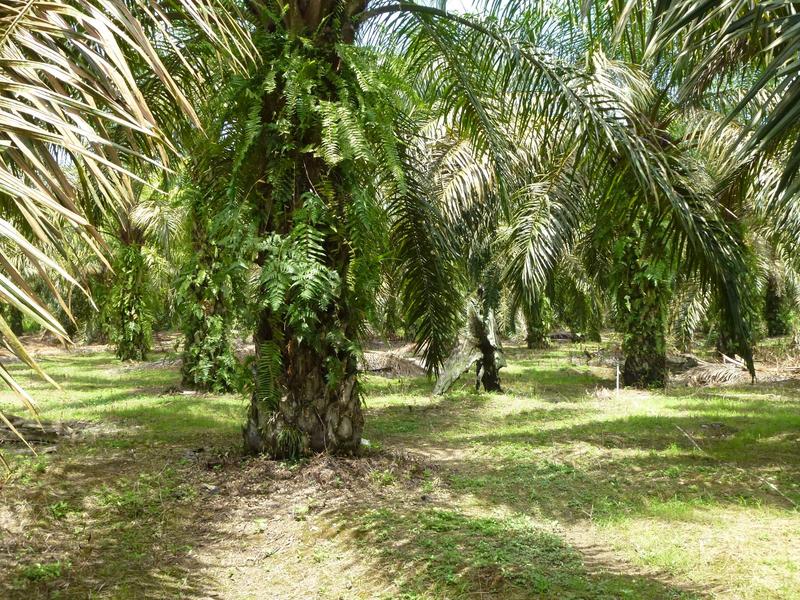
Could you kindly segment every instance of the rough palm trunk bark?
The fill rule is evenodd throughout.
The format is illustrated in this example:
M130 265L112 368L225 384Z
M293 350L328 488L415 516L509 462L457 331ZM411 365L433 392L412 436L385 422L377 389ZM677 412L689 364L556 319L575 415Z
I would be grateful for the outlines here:
M500 383L499 368L495 356L495 348L485 336L481 341L480 348L482 354L482 358L477 364L476 391L482 386L486 392L503 392Z
M256 355L254 376L256 381L244 430L245 449L252 453L266 453L278 459L319 452L352 453L359 449L364 422L358 390L357 359L352 343L331 340L358 340L357 323L352 320L348 304L347 276L349 261L346 240L336 234L330 234L326 240L326 266L339 274L343 289L331 305L316 314L317 323L312 339L293 329L286 315L277 315L267 307L259 314L259 325L254 336ZM317 158L306 155L304 173L313 173Z
M277 344L269 315L265 310L255 337L256 349L256 380L260 379L258 369L269 369L269 361L264 359L264 352L280 351L281 364L276 387L280 391L278 397L272 397L256 387L252 394L244 435L245 448L252 453L266 453L276 458L285 458L318 452L353 453L359 449L364 422L358 390L356 356L349 352L336 351L328 346L318 349L283 334L287 342ZM332 354L344 372L336 374L337 384L331 387L328 367Z
M648 326L627 331L623 350L625 358L623 373L623 381L625 386L631 386L639 388L664 387L667 381L667 372L664 329L658 323L663 323L655 312L646 313Z
M549 341L546 337L542 336L540 331L534 330L529 329L526 336L526 347L529 349L544 349L549 347Z
M526 319L526 344L528 349L543 349L549 347L549 339L544 327L539 321L538 325L533 319Z
M499 370L505 363L498 361L498 352L502 352L500 345L493 309L485 306L485 300L482 287L478 293L479 301L470 306L469 323L471 332L482 357L476 362L476 391L482 386L486 392L502 392Z
M540 349L549 347L549 339L548 335L551 324L551 308L548 300L545 296L541 295L532 301L527 299L523 301L523 313L526 325L526 344L529 349Z

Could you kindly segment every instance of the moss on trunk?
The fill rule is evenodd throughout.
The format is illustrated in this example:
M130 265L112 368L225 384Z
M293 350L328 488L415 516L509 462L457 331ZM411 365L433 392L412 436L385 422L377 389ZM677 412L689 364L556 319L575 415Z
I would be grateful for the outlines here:
M647 252L639 240L629 239L621 253L621 275L617 298L617 306L624 336L622 348L625 360L622 372L624 385L640 388L664 387L667 381L666 350L667 311L671 291L666 266Z

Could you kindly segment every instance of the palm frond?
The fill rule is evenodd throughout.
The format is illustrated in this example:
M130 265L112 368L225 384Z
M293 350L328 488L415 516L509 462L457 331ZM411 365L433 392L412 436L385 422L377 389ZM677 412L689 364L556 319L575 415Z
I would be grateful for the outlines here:
M163 125L179 118L199 123L193 107L167 65L167 56L181 56L181 42L167 15L203 31L220 56L239 66L252 54L246 42L248 35L237 21L234 4L226 7L216 0L176 0L161 7L117 0L9 0L0 6L0 198L7 209L0 227L6 248L14 246L50 289L67 315L71 314L48 273L76 286L77 282L66 266L72 251L62 232L70 228L100 257L106 249L101 237L91 224L82 201L90 198L103 213L130 190L129 180L139 180L130 166L138 162L164 168L175 148ZM65 341L65 329L48 311L20 271L3 254L0 277L0 300L16 308ZM4 336L9 349L31 366L35 366L14 334ZM155 113L153 107L164 103L147 101L154 95L169 99L170 112ZM3 369L3 379L27 404L26 395ZM148 73L159 85L145 89L140 85ZM82 183L91 181L93 193L87 196L81 193Z

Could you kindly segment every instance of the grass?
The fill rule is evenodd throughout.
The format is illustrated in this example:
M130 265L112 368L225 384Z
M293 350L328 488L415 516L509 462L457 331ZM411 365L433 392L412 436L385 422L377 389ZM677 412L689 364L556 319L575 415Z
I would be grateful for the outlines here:
M447 483L472 510L491 511L503 506L512 519L524 515L542 523L559 522L579 544L608 543L625 563L667 571L698 589L733 598L800 597L798 540L800 520L791 502L800 503L800 386L793 384L712 389L671 389L662 393L650 392L592 393L601 386L614 386L607 372L580 365L569 348L531 355L523 350L512 351L511 365L504 373L505 395L488 396L459 390L442 399L413 394L395 395L392 382L379 382L370 390L377 418L368 421L368 434L396 446L436 446L450 448ZM699 452L681 430L686 431L704 450ZM777 487L789 500L778 495L767 482Z
M282 531L290 550L270 550L256 563L274 597L439 599L486 597L509 598L800 598L800 517L793 503L800 503L800 385L796 382L737 387L614 392L610 370L587 367L577 347L563 346L547 351L509 350L509 366L502 371L504 394L477 394L466 377L445 397L431 397L428 380L366 378L366 438L380 451L408 451L427 458L422 473L411 476L390 467L374 468L364 480L361 498L323 510L325 503L299 495L280 504L280 493L243 488L220 506L236 532L244 526L226 502L250 506L256 498L275 507L249 519L254 545L274 531ZM200 485L192 450L235 453L246 403L240 396L196 396L164 392L178 384L177 368L167 360L130 367L105 354L52 356L41 363L64 388L61 392L34 381L18 366L11 367L40 402L44 419L89 421L100 424L91 436L61 444L55 453L36 457L13 455L14 479L0 491L0 596L14 598L51 597L165 598L206 596L211 589L225 597L251 597L213 569L204 555L226 565L220 530L209 536L198 529L217 484ZM281 582L304 577L303 565L316 571L319 585L295 592ZM21 412L9 394L0 396L0 409ZM229 474L209 472L215 483ZM302 463L287 469L302 474Z

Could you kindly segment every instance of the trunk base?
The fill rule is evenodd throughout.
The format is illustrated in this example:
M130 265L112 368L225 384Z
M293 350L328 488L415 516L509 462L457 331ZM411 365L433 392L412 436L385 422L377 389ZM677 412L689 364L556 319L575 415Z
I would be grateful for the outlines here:
M648 355L639 354L626 357L623 369L623 385L643 389L657 387L662 388L666 386L667 380L667 373L666 356L658 354L650 354Z
M548 338L544 337L538 337L532 338L529 336L526 340L526 345L528 349L546 349L550 347L550 343Z
M354 366L354 357L348 357L349 372L334 388L329 385L322 365L326 364L325 358L310 351L289 352L283 371L285 381L280 395L271 397L262 390L254 392L243 433L245 450L252 454L267 454L276 459L294 458L323 452L337 454L354 454L360 449L364 422Z
M503 392L500 384L499 367L496 355L496 348L486 337L481 341L480 348L482 353L482 357L476 364L476 391L479 391L481 384L486 392Z

